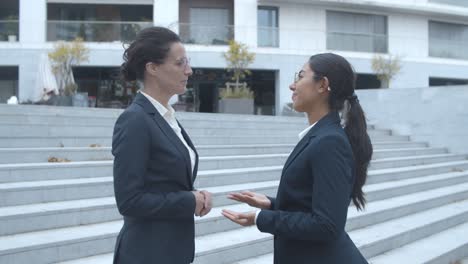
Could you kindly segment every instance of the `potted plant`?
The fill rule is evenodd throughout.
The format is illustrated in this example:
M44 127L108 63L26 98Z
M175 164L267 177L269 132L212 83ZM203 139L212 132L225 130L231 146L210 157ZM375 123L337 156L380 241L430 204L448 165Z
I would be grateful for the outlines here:
M82 38L78 38L71 42L60 42L56 43L54 50L48 54L49 58L52 63L52 69L57 79L59 91L59 95L56 99L56 105L63 105L86 106L81 102L87 101L87 94L77 94L78 88L77 84L74 81L72 67L88 60L89 51L84 44Z
M223 113L244 114L254 114L254 93L247 87L247 83L237 84L228 82L226 84L226 88L221 89L220 94L221 99L219 102L219 111Z
M232 73L232 80L236 82L227 82L226 87L220 91L219 111L225 113L250 114L254 114L254 94L247 86L245 82L241 83L240 80L252 73L247 68L255 59L255 54L249 52L247 46L244 44L231 40L229 43L229 50L225 53L223 55L227 63L227 71Z
M377 77L381 82L381 88L390 88L390 81L400 72L401 68L401 60L399 56L388 55L388 58L386 58L381 55L375 55L372 60L372 70L376 73Z
M10 15L5 18L6 22L5 27L5 32L7 36L9 42L15 42L19 39L17 37L19 30L18 16L16 15Z

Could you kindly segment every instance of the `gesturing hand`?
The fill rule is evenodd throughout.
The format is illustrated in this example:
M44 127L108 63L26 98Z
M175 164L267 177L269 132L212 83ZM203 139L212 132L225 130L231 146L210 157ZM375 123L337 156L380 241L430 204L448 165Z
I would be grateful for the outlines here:
M236 223L243 226L251 226L255 224L255 218L256 212L254 211L250 212L240 213L229 210L222 210L222 214L227 218Z
M271 205L271 201L268 199L266 195L256 193L248 191L242 191L244 192L234 193L229 194L226 196L230 199L241 202L246 203L251 206L254 207L262 209L269 209Z
M196 205L194 214L197 216L201 216L203 210L205 205L205 195L202 193L198 191L192 191L192 192L195 197Z
M212 194L209 192L204 190L199 192L204 195L205 203L204 201L204 206L200 213L200 216L204 216L208 214L211 211L212 207Z

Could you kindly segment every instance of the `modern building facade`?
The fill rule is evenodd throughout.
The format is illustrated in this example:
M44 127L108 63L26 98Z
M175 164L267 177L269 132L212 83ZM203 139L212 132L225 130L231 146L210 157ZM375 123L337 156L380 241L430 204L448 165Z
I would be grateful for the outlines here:
M293 81L295 72L299 70L310 55L325 52L334 52L342 55L351 61L358 75L357 89L376 88L382 86L370 67L373 55L400 56L402 61L402 70L390 84L390 89L460 84L468 84L468 0L323 0L319 1L311 0L140 0L131 1L115 0L1 0L0 5L0 103L4 103L9 96L18 95L21 102L29 101L36 88L37 71L40 55L52 50L55 41L83 38L90 51L89 61L74 68L74 76L81 92L86 92L93 101L93 106L104 107L125 107L137 90L136 83L123 83L119 80L118 67L122 63L123 43L131 41L140 29L153 25L166 26L179 33L186 46L194 73L188 85L188 93L179 97L178 111L218 112L219 89L224 87L230 76L225 70L226 64L222 54L228 50L227 40L234 39L247 45L256 55L256 60L250 67L252 74L245 79L255 94L255 114L280 115L284 105L291 101L288 85Z

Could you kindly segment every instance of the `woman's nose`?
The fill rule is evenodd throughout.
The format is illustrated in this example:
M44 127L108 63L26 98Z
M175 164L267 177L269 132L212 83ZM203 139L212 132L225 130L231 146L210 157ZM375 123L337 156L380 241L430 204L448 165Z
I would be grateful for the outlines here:
M192 66L188 65L187 66L185 69L185 73L186 75L191 76L193 72L191 67Z
M295 88L295 83L291 83L289 86L289 88L291 91L295 91L296 87Z

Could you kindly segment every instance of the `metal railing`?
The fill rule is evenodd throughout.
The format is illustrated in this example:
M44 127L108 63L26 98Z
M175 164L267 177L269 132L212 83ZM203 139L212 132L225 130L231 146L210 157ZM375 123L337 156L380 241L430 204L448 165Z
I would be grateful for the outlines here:
M467 47L468 45L468 39L464 41L460 41L444 39L436 38L429 38L429 56L433 57L446 58L461 59L468 60L468 51Z
M277 27L258 27L257 41L259 47L279 47L279 28Z
M228 45L229 40L234 39L234 26L230 25L207 25L184 23L179 23L179 34L181 38L183 43L190 44L215 45Z
M327 48L333 50L345 50L350 51L365 52L386 53L388 50L388 35L376 34L353 33L333 32L327 32Z
M7 41L14 42L18 41L19 37L19 21L17 20L0 20L0 41Z
M72 40L78 37L82 38L85 42L115 42L113 41L128 42L134 40L139 31L145 28L153 26L153 22L134 22L124 21L120 22L112 21L63 21L49 20L47 23L47 41L57 41L61 40L68 41Z

